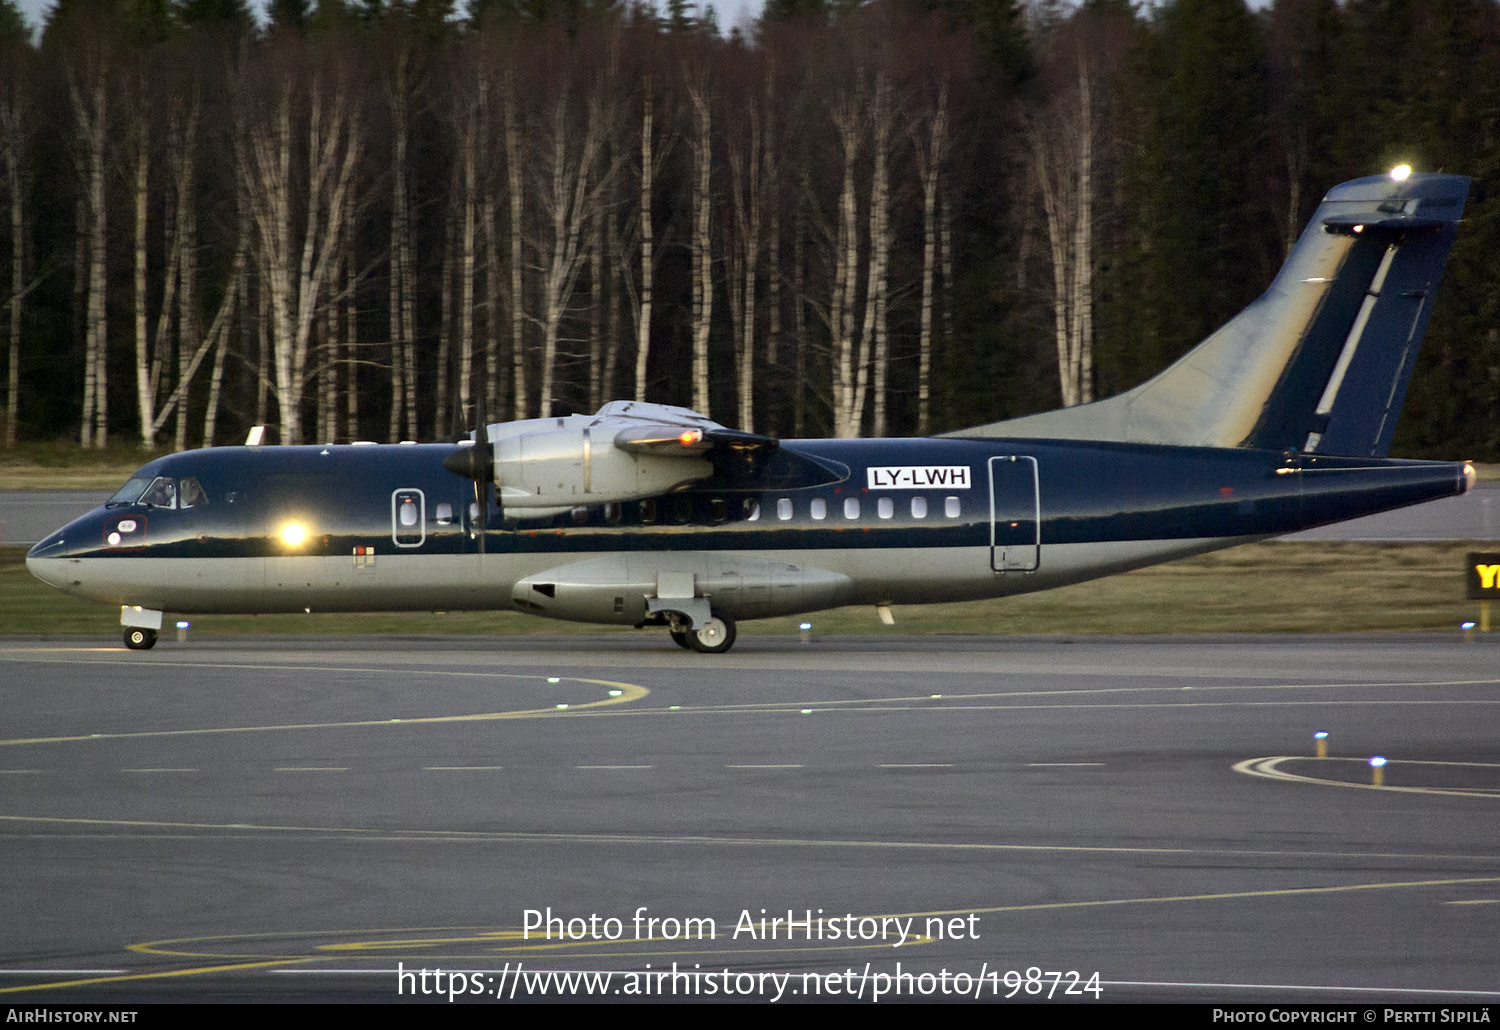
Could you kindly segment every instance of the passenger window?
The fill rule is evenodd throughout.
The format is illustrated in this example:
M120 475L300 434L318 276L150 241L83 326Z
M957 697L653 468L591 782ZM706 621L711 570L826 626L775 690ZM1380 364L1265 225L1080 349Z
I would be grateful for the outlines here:
M587 506L577 506L572 509L571 514L572 522L576 525L583 525L587 523L589 518L589 510Z
M180 480L178 498L180 507L185 509L208 504L208 496L194 476Z
M911 513L913 518L919 519L926 518L928 511L928 506L927 499L922 496L914 496L911 500Z
M673 499L673 518L676 523L683 524L690 522L692 518L693 502L691 497L687 495L679 495Z
M777 502L777 516L779 520L790 520L793 516L793 503L791 499L787 498L780 498Z
M139 501L152 507L167 508L176 508L176 488L173 480L169 477L157 477Z
M760 504L758 500L746 498L744 502L744 508L746 521L759 521L761 514Z
M618 502L607 502L604 507L605 521L612 525L616 525L621 521L622 505Z
M947 518L958 518L961 513L960 499L956 496L947 496L944 502L944 513Z
M845 499L843 507L844 513L844 517L849 520L853 520L858 518L860 514L860 500L856 497L849 497Z
M402 526L408 527L417 525L418 519L418 509L415 503L411 500L405 500L400 504L399 511L399 520Z
M826 500L822 498L814 498L810 504L810 513L813 519L818 520L822 520L826 518L827 510Z
M710 501L710 517L712 522L717 523L721 523L727 520L727 502L721 498L712 498Z
M640 520L642 524L652 524L656 522L657 518L657 508L655 499L647 499L640 502Z
M894 511L894 503L892 498L888 497L880 497L877 503L877 512L880 519L889 519L893 517Z
M451 503L439 503L436 507L435 514L436 522L440 525L447 525L451 524L453 516L453 508Z

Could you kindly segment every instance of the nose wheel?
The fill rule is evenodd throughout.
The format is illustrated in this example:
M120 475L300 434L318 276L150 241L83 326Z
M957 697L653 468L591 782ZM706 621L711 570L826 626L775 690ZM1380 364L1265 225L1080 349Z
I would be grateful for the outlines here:
M686 631L687 644L691 649L703 653L717 654L727 652L734 644L736 637L736 629L734 621L727 616L716 614L698 629Z
M130 649L137 650L144 650L152 648L156 644L158 637L157 631L148 628L138 627L126 627L123 636L125 645Z

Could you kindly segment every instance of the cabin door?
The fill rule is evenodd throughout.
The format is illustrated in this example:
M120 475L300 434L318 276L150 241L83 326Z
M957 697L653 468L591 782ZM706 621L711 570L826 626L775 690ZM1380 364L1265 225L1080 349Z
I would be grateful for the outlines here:
M1040 511L1037 460L1032 456L1002 455L989 458L991 567L996 572L1029 572L1038 569L1040 558Z

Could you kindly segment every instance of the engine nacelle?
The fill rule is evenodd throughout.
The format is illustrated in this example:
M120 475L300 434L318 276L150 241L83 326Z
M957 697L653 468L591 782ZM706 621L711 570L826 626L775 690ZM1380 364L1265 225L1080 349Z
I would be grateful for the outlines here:
M714 467L701 448L684 445L679 453L628 451L615 446L616 437L624 430L620 425L600 425L594 417L574 416L567 418L537 419L489 427L494 450L495 482L502 507L529 516L564 511L572 507L656 496L713 475Z

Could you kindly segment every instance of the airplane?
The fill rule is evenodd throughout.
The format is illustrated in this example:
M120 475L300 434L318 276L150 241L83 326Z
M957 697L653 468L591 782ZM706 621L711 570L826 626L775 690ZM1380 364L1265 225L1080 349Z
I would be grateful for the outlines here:
M1464 492L1477 478L1469 463L1388 459L1386 455L1468 190L1468 178L1403 170L1341 184L1328 193L1266 293L1154 379L1106 400L919 439L782 440L729 428L685 408L617 400L595 413L488 425L458 443L265 446L258 426L244 446L208 448L161 457L143 466L109 501L33 546L26 563L33 575L68 593L119 606L128 648L153 646L165 613L510 610L598 624L665 626L677 645L718 654L734 645L738 621L871 604L889 622L891 605L988 598L1043 590Z

